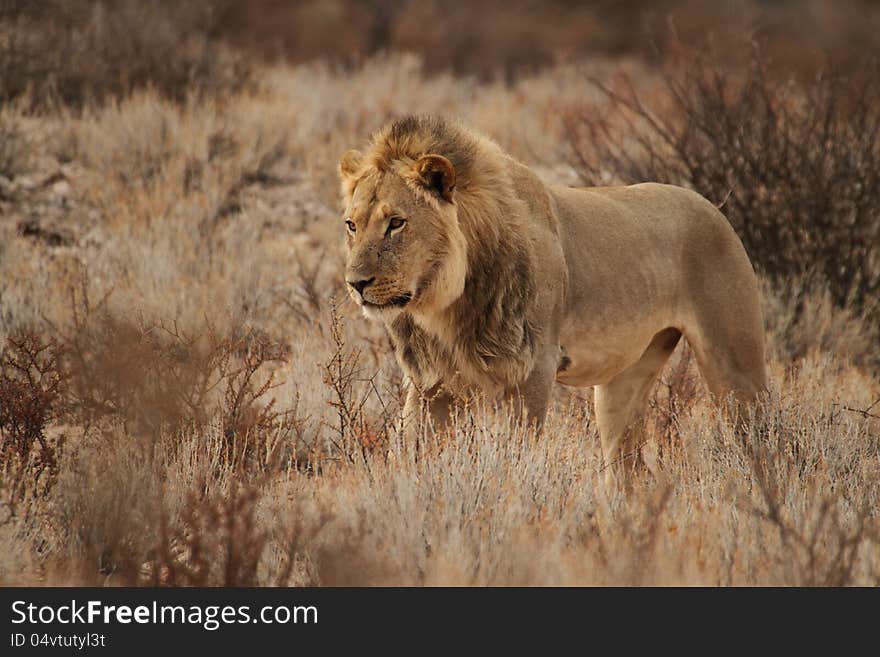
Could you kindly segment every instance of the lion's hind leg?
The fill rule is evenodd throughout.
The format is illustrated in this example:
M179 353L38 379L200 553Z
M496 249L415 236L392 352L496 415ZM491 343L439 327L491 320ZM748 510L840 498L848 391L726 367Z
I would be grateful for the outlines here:
M678 343L681 334L676 328L668 328L656 334L637 362L618 374L610 382L595 387L595 408L603 455L606 484L611 489L617 481L627 486L631 483L632 475L644 465L641 457L642 435L642 422L648 395L657 376Z
M745 312L735 315L719 304L715 313L709 314L697 326L684 328L684 336L693 350L699 371L711 393L740 428L743 420L748 417L750 408L768 386L764 352L763 325L756 298L753 303L747 305Z
M680 327L694 354L700 372L713 396L738 418L743 418L751 405L768 387L765 359L764 325L757 280L744 250L727 223L719 218L727 235L706 240L706 250L710 250L715 258L695 259L688 274L690 282L690 312L684 314Z

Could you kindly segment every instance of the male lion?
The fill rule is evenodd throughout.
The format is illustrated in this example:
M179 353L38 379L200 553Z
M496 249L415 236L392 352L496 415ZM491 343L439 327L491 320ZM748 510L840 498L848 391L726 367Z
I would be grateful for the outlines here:
M693 349L700 370L714 396L731 395L738 403L751 400L766 387L762 317L756 278L741 242L719 210L695 192L669 185L647 183L630 186L580 189L549 185L492 141L459 125L433 117L406 117L375 133L365 152L347 151L339 163L345 207L346 279L349 292L367 316L383 321L392 339L400 365L411 383L405 413L413 417L424 401L436 421L445 422L452 402L478 392L521 400L528 414L540 423L544 417L554 380L571 386L595 386L595 406L603 453L609 474L640 462L640 424L650 387L683 334Z

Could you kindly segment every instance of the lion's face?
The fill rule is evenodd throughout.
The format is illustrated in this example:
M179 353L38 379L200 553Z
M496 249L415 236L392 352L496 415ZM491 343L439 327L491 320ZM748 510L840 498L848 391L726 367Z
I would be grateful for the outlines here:
M458 226L455 206L451 197L452 187L444 188L443 173L429 176L423 188L419 172L425 175L424 162L420 166L400 164L392 170L358 169L356 180L346 179L345 164L340 165L344 183L349 183L341 226L345 236L345 277L347 290L353 300L361 306L367 316L389 318L405 309L414 313L439 311L460 295L463 288L466 265L464 238Z

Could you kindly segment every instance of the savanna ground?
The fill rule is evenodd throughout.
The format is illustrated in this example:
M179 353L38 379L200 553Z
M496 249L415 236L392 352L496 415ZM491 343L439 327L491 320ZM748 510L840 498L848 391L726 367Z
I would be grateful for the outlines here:
M20 82L5 76L0 111L0 576L2 584L89 585L589 584L876 585L880 580L880 83L877 67L848 65L794 77L771 67L766 52L743 41L744 57L729 67L681 48L659 63L628 55L550 64L512 76L436 71L421 55L375 54L355 63L260 63L196 31L165 43L184 47L123 76L75 50ZM477 405L462 412L451 432L406 443L397 431L405 386L380 326L365 322L342 290L341 221L335 164L339 155L390 119L416 111L461 117L550 180L574 185L662 180L694 187L721 207L744 241L762 281L771 389L760 419L739 435L719 414L683 346L658 381L646 418L648 474L628 496L605 490L590 390L559 388L542 434L513 425L504 410ZM4 71L14 72L46 35L13 10L16 39L5 30ZM113 33L112 11L86 31L94 40ZM140 52L123 52L118 60L144 62Z

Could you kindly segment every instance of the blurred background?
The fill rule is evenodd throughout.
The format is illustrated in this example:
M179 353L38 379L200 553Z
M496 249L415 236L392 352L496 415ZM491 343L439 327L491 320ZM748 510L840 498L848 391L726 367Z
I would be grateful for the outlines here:
M607 0L489 0L474 3L449 0L289 2L262 0L255 2L227 3L218 15L218 31L263 57L311 58L325 55L344 62L357 61L383 50L404 50L422 54L429 69L488 75L512 75L562 61L599 57L632 56L655 62L672 29L684 43L710 45L736 59L744 36L767 41L767 53L781 66L807 70L829 55L843 62L863 57L878 46L880 6L872 0Z
M173 96L183 81L212 71L217 77L205 84L232 85L245 68L240 56L272 63L323 59L344 66L357 65L380 52L403 51L418 54L429 72L447 71L508 80L562 62L628 57L655 65L672 55L671 42L711 50L733 64L743 61L749 41L760 42L774 72L809 76L829 61L846 69L878 53L880 26L880 4L874 0L488 0L476 3L447 0L213 0L178 2L171 0L1 0L0 5L0 98L11 99L29 88L40 91L50 84L64 99L75 100L80 93L107 94L151 82ZM234 48L234 54L218 52L223 45Z

